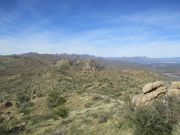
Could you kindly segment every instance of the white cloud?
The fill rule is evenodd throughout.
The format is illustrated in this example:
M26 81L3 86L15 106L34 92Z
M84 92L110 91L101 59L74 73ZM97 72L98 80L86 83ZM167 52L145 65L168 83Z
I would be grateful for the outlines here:
M50 18L43 17L30 5L25 6L29 9L31 14L37 18L42 18L25 27L25 29L21 29L18 33L13 33L11 29L17 29L14 21L21 17L21 14L15 12L15 16L11 15L6 16L0 20L0 26L4 26L0 31L8 34L6 35L0 36L0 54L4 54L23 53L28 52L51 53L68 53L91 54L101 56L140 56L159 57L163 57L180 56L179 50L180 50L180 32L179 34L180 26L180 17L176 12L175 14L169 13L162 13L154 11L142 13L137 13L125 16L115 17L109 17L108 21L106 17L97 23L106 23L111 24L107 26L105 25L100 28L94 27L90 29L80 30L69 32L66 28L59 26L52 26L51 20L56 20L58 13ZM69 8L66 4L63 8L64 12L68 12ZM51 27L44 27L49 24Z

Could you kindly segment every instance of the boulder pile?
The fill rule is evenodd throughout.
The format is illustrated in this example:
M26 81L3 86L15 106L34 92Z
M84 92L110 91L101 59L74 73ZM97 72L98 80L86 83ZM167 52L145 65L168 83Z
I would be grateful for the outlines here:
M169 85L166 83L162 81L156 81L158 82L150 83L146 84L143 88L142 92L144 93L133 96L132 100L132 104L136 105L134 106L146 105L150 103L157 98L161 96L167 95L170 96L179 96L180 94L180 81L173 82Z

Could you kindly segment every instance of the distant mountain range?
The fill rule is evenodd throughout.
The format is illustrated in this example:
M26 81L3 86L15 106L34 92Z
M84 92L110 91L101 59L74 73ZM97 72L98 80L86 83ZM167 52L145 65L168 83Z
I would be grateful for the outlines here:
M169 76L172 78L175 78L176 80L180 80L180 57L164 58L158 58L138 57L99 57L91 55L86 54L82 55L76 54L65 54L67 53L61 54L40 54L32 52L28 53L20 54L9 55L8 57L21 58L29 59L37 63L42 63L45 65L50 65L55 64L58 60L63 59L67 59L72 61L81 60L93 60L102 65L107 69L117 70L124 69L138 69L154 71L164 75ZM0 56L0 58L2 57L4 56Z
M163 63L180 63L180 57L166 58L155 58L141 57L122 57L118 58L108 58L112 60L114 60L112 59L117 60L121 62L133 63L144 64L148 64Z
M144 57L146 56L142 57L97 57L92 55L84 54L81 55L77 54L65 54L67 53L61 54L40 54L32 52L28 53L26 53L18 55L15 56L33 57L38 57L42 56L45 57L43 56L54 58L63 58L61 57L72 59L78 59L76 58L83 59L93 59L95 60L100 59L109 60L126 63L137 64L155 64L160 63L158 64L162 63L167 64L180 63L180 57L176 57L162 58L154 58Z

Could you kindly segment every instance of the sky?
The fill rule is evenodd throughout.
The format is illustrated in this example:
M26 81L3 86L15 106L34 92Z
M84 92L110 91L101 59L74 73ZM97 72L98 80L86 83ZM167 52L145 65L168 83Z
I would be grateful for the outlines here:
M54 54L68 53L71 54L87 54L106 57L120 57L124 56L129 57L137 56L158 57L180 57L180 0L0 0L0 55L18 54L32 52Z

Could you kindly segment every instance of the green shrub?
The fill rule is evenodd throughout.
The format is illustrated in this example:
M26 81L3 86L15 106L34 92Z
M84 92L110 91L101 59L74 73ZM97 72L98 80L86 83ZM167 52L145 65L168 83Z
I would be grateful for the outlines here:
M56 115L61 117L64 118L68 116L68 110L65 106L61 105L62 106L57 106L59 107L55 108L55 113Z
M172 126L170 122L168 121L166 117L161 116L161 114L153 108L148 107L150 108L145 107L147 108L142 108L138 110L137 111L135 115L134 121L135 125L135 135L170 135L172 130Z
M51 91L48 95L47 102L48 100L48 106L51 108L56 107L65 103L66 101L67 100L63 97L62 96L61 92L57 91L58 90L55 90Z
M135 116L131 117L134 123L135 127L135 135L170 135L172 131L173 127L173 125L177 123L178 119L178 115L180 112L179 105L179 101L174 98L169 98L171 97L167 98L164 101L160 100L151 105L142 107L141 108L137 108L133 115Z

